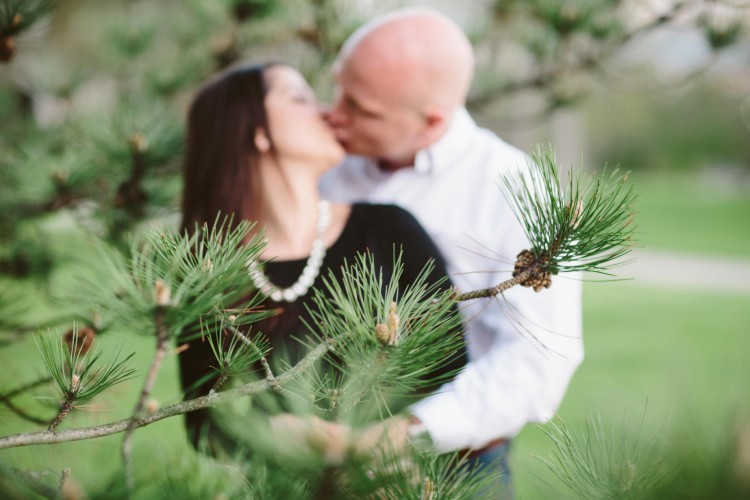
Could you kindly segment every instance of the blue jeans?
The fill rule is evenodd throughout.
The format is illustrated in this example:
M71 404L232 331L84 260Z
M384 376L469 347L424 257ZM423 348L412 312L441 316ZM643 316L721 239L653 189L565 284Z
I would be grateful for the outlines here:
M492 448L470 459L467 465L474 470L485 472L494 479L492 486L482 490L478 498L487 499L495 499L510 500L514 498L511 475L508 461L511 444L511 440L501 445Z

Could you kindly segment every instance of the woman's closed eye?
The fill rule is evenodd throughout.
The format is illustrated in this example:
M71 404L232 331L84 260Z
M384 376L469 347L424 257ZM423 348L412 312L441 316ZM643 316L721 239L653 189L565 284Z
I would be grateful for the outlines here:
M315 96L312 90L308 88L304 87L295 87L297 88L292 88L290 94L293 102L303 104L309 104L315 102Z
M292 100L297 103L304 104L306 104L310 102L310 98L306 95L301 93L297 93L292 96Z

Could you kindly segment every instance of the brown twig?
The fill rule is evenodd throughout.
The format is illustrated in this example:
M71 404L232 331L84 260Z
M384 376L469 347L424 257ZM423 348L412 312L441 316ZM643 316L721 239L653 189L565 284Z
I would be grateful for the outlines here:
M453 301L460 302L482 298L487 298L494 297L500 294L516 285L520 284L522 281L530 276L531 272L527 270L520 275L502 282L494 287L463 293L456 291L452 297Z
M57 426L64 420L74 407L74 400L66 399L63 403L57 415L48 426L48 431L54 431Z
M228 379L228 377L226 373L221 373L220 375L209 391L209 394L212 394L218 391L224 384Z
M166 355L169 344L169 331L165 322L165 317L166 311L164 305L158 305L155 312L155 319L157 343L156 351L142 388L140 396L132 414L131 420L131 424L125 431L122 447L122 455L125 474L125 478L129 491L133 491L134 487L132 472L132 465L131 461L132 449L132 438L134 430L137 428L136 421L141 418L144 412L146 401L152 390L154 385L163 361Z
M564 236L558 236L551 248L539 257L529 250L524 250L519 253L515 264L512 278L493 287L464 293L454 292L452 299L457 302L494 297L517 285L533 288L537 292L551 286L551 273L549 269L549 264L559 250Z

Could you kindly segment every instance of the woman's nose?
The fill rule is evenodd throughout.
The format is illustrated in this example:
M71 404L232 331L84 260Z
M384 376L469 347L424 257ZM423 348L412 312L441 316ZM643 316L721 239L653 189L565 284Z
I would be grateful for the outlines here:
M332 125L331 122L332 107L330 105L322 103L318 103L318 110L320 117L330 125Z

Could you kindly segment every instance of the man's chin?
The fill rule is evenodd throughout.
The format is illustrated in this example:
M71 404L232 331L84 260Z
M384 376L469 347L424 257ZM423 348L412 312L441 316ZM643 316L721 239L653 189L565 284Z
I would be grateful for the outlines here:
M339 142L348 155L359 156L370 156L371 152L362 149L357 147L356 145L351 143L347 141L339 141Z
M337 138L337 140L342 147L348 155L359 156L368 156L366 157L374 156L372 151L368 150L368 148L364 148L360 147L362 143L353 142L347 139Z

